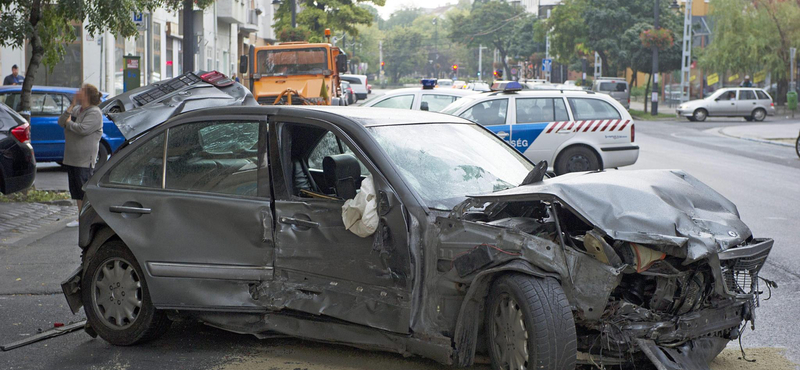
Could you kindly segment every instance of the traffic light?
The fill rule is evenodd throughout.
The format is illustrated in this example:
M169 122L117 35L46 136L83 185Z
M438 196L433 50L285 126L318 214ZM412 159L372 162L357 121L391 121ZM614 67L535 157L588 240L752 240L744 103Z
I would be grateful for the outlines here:
M455 63L452 67L454 72L458 70L458 65L456 64Z
M499 69L494 71L494 75L496 79L502 79L503 75L503 70L501 69Z
M380 64L382 68L385 66L385 62L382 61Z

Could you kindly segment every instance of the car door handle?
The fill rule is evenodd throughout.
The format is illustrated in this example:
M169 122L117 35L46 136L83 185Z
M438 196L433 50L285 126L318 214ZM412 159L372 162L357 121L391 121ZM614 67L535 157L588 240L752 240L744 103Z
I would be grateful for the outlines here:
M309 228L319 228L319 223L313 221L300 219L291 217L281 217L279 222L286 224Z
M152 209L147 208L131 206L127 206L121 205L123 206L111 206L109 209L110 212L117 213L144 214L150 214Z

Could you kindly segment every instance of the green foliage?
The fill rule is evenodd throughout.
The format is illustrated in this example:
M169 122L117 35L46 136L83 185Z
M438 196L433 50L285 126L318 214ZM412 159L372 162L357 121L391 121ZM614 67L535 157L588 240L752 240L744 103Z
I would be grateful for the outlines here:
M400 26L388 31L384 43L384 54L387 60L384 70L393 83L398 83L400 77L420 70L422 66L426 63L426 55L425 50L422 46L425 38L421 32L410 27Z
M424 11L420 8L412 8L403 8L394 12L390 15L389 19L385 21L383 27L380 29L386 30L390 30L396 27L408 27L418 18L423 15L424 15Z
M559 63L568 63L574 59L584 57L593 61L591 55L596 50L603 61L604 74L613 75L619 70L630 67L635 70L648 71L653 67L646 67L647 62L652 63L651 51L647 54L639 35L648 28L642 28L647 24L651 30L654 20L654 0L565 0L563 4L553 10L550 18L543 22L537 28L541 31L549 30L551 53ZM659 20L661 28L669 31L675 41L682 38L682 18L679 13L669 8L669 1L660 1L661 6ZM680 43L675 43L659 52L659 70L663 72L680 68ZM540 32L541 40L545 36Z
M515 41L522 41L514 35L521 22L525 22L530 15L520 6L503 1L492 0L484 2L475 2L472 9L469 13L459 12L448 15L448 21L454 26L450 28L448 36L452 41L474 47L481 45L496 48L499 53L507 75L511 74L505 58L516 54L512 48ZM534 42L531 36L530 41Z
M30 203L39 202L49 202L66 200L70 199L70 194L67 192L45 191L32 189L25 192L21 192L5 195L0 194L0 202L6 203L11 202L26 202Z
M307 41L312 42L322 42L324 38L324 30L328 27L335 35L344 32L350 35L358 35L358 25L371 25L375 17L369 8L360 6L372 4L380 6L385 5L385 0L296 0L299 11L296 15L297 28L307 30L310 35ZM291 28L291 0L283 0L275 15L275 22L273 27L278 35L285 30Z
M311 31L305 28L289 28L283 29L278 33L278 38L281 42L302 41L307 41L311 36Z

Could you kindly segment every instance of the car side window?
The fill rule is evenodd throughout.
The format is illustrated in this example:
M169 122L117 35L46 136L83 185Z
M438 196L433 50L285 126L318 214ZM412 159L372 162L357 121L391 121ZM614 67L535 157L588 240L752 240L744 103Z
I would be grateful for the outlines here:
M575 120L615 119L620 119L621 117L619 112L610 104L602 100L597 99L577 98L569 98L568 100Z
M438 112L445 108L446 106L455 101L460 97L454 96L438 94L423 94L421 98L421 103L428 103L428 110L432 112Z
M346 143L342 141L332 132L328 131L309 154L308 161L308 168L321 171L323 170L323 159L327 156L341 154L350 154L355 156L351 148ZM361 168L361 174L364 176L368 176L369 172L365 166L359 160L359 164Z
M43 96L40 114L46 116L53 116L60 115L66 107L63 105L62 95L58 94L47 94Z
M516 98L516 119L517 123L536 123L541 122L564 121L569 120L563 99L559 98Z
M140 146L127 156L120 161L115 167L110 170L106 178L102 182L110 184L133 186L151 188L162 188L162 180L164 145L164 134L161 133Z
M739 94L739 100L756 100L756 97L753 91L754 90L741 90Z
M259 122L207 122L186 124L169 129L168 138L165 189L194 191L243 196L257 196L257 186Z
M49 114L45 114L43 108L44 110L45 101L48 95L39 93L40 94L32 93L31 96L31 115L51 115ZM20 110L21 108L21 100L20 102Z
M20 105L20 93L9 93L0 95L0 101L14 110L19 111Z
M506 123L508 99L496 99L482 102L475 105L468 109L459 116L471 120L485 126L498 125L502 125Z
M755 90L756 93L759 100L769 100L770 98L767 94L760 90Z
M392 108L407 109L411 109L413 104L414 99L414 95L401 95L399 96L391 97L377 103L372 107Z

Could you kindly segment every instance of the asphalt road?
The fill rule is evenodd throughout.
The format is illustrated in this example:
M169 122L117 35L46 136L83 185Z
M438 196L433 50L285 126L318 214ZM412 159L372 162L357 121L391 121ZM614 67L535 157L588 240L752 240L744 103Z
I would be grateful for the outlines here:
M623 169L668 168L683 169L711 186L737 204L742 217L756 235L775 238L775 247L761 275L776 281L780 286L769 301L763 301L757 312L756 331L745 331L743 338L745 348L784 347L790 360L800 364L800 335L795 330L800 311L800 254L797 247L800 242L800 190L800 162L792 148L746 141L716 135L711 128L745 122L715 120L706 123L672 122L636 122L637 142L641 148L640 160L633 166ZM312 343L293 339L258 340L249 336L229 333L192 322L178 322L161 340L135 347L113 347L80 331L8 352L0 352L0 369L335 369L436 369L444 367L427 360L352 349L336 345ZM51 327L56 322L66 323L83 319L83 314L71 315L58 285L78 264L77 230L63 229L24 247L0 247L0 343L9 343ZM792 365L769 365L768 358L777 356L773 351L751 350L750 354L761 360L753 365L737 361L743 368L778 370ZM46 169L49 182L58 183L60 170ZM729 353L734 362L739 345L732 344Z

